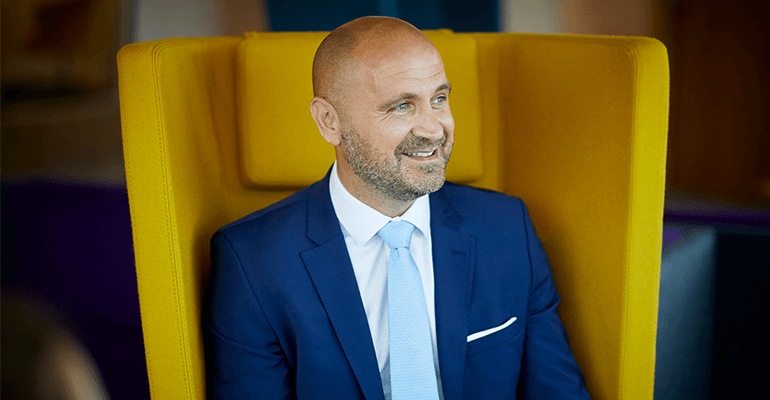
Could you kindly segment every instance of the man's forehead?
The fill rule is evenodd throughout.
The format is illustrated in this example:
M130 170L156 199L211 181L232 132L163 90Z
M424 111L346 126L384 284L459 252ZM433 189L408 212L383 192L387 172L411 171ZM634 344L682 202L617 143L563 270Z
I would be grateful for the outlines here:
M359 63L372 65L385 64L397 59L417 60L421 59L431 62L440 61L440 56L431 41L420 32L403 31L399 32L369 32L357 38L351 49L351 54Z
M406 68L390 68L372 76L374 85L380 88L386 88L391 87L395 88L404 87L424 87L429 90L434 90L434 87L444 83L446 80L445 72L442 63L434 63L436 64Z
M382 54L365 62L359 63L360 72L363 77L367 78L376 86L387 86L403 84L424 85L434 85L439 79L443 83L446 79L443 63L436 50L432 48L423 48L421 49L411 49L403 50L394 54Z

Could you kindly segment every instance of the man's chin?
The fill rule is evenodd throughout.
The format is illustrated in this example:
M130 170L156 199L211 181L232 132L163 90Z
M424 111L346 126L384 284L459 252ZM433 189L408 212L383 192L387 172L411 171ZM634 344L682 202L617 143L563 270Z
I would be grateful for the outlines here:
M440 189L443 185L445 181L445 171L443 166L439 165L430 171L424 171L419 178L415 180L416 192L422 193L422 195L432 193Z
M442 187L445 181L444 176L443 169L427 174L423 173L413 175L409 179L402 181L398 188L393 186L390 187L389 193L384 193L395 199L402 201L412 201L418 198L436 191Z

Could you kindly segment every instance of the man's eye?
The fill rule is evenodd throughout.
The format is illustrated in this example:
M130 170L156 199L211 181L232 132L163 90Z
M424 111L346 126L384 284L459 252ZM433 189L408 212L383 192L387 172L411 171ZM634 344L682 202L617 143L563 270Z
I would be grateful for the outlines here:
M433 101L434 104L442 104L446 102L447 101L447 97L445 96L440 96L436 98Z
M409 104L407 103L400 103L402 104L398 104L394 109L397 111L404 111L408 110L409 106Z

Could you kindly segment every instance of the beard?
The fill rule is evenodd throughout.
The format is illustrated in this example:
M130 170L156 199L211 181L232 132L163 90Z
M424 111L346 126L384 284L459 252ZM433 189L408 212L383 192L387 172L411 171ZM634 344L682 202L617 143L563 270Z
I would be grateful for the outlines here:
M451 154L452 144L447 142L446 133L442 139L432 140L409 133L405 139L395 148L394 153L390 155L379 152L353 128L342 130L341 140L345 150L345 158L352 170L361 180L380 192L394 199L401 201L412 201L422 196L436 191L442 187L445 181L445 169ZM420 163L410 171L406 169L404 164L405 154L428 148L437 148L439 159L432 162L424 162Z

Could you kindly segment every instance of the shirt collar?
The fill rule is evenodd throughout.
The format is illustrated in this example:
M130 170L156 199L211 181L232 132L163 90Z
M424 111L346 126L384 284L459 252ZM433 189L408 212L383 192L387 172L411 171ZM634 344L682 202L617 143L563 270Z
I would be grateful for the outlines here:
M390 221L404 220L414 225L419 233L427 237L430 233L430 209L429 196L425 195L418 198L403 215L394 218L390 218L362 202L348 192L339 179L337 171L337 163L335 162L332 169L329 181L330 194L335 212L342 226L354 239L360 245L364 245L383 227Z

